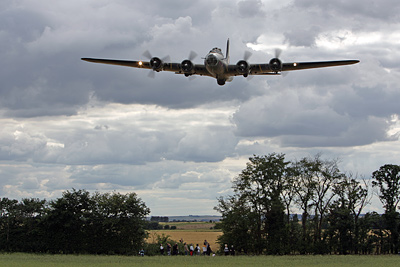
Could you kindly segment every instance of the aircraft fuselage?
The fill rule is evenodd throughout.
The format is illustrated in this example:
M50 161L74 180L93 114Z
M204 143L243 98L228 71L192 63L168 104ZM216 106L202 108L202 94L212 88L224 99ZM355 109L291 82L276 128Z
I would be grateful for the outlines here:
M226 72L228 68L229 62L228 58L224 57L224 56L219 48L213 48L206 56L204 60L204 64L206 68L206 69L210 74L211 76L215 77L220 85L224 84L230 77L226 75Z

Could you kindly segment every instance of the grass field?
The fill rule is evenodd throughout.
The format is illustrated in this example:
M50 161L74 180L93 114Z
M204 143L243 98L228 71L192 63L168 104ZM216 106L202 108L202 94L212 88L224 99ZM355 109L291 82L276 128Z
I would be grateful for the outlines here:
M257 266L294 266L298 267L307 266L353 266L381 266L390 267L399 266L400 260L400 256L393 255L379 256L240 256L233 257L217 256L213 257L205 256L163 256L146 257L132 256L105 256L83 255L44 255L15 253L13 254L0 254L0 266L15 267L22 267L65 266L65 267L74 266L162 266Z

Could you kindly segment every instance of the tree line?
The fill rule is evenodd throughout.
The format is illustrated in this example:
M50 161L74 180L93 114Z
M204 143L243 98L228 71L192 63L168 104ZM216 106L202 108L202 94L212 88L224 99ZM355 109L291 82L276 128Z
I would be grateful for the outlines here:
M246 167L233 181L234 195L219 197L215 209L221 213L223 220L216 226L222 230L223 234L219 239L222 251L225 244L233 245L238 253L251 254L371 254L398 253L399 245L400 216L397 210L400 199L400 166L387 164L372 173L372 179L364 179L350 173L342 173L338 167L338 160L324 160L319 154L312 158L308 157L293 161L287 161L284 154L273 153L268 155L251 157ZM32 198L25 198L20 201L4 197L0 201L0 251L14 252L66 253L116 254L133 255L143 248L150 254L157 254L158 244L146 244L145 239L148 235L146 229L159 228L158 222L147 222L146 217L151 211L135 193L124 194L96 192L92 194L85 190L73 190L62 193L60 198L49 201ZM384 208L384 214L363 211L370 201L373 190L377 194ZM169 236L158 236L158 243L165 243Z
M279 255L288 254L373 254L398 253L400 218L397 210L400 199L400 166L387 164L372 173L372 179L360 178L350 173L344 173L339 170L338 160L325 160L319 155L308 157L293 161L287 161L284 154L273 153L265 156L254 156L250 158L245 169L233 180L233 195L218 197L218 205L214 208L223 215L220 224L223 234L219 239L221 247L225 244L233 245L238 253ZM373 191L377 194L384 208L384 215L373 212L363 213L364 208L369 205Z
M85 190L74 190L64 192L60 198L48 202L34 198L26 198L21 201L6 198L2 198L0 204L0 251L13 252L58 253L67 253L116 254L124 254L129 255L140 250L146 237L145 224L145 218L150 212L142 200L134 193L125 194L115 193L97 193L91 194Z

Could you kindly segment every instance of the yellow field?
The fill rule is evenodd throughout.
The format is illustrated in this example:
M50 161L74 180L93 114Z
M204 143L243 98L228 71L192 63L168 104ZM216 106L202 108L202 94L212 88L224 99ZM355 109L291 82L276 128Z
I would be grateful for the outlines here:
M181 239L188 244L192 244L194 245L199 244L201 249L205 239L209 242L212 250L216 252L219 248L219 245L216 243L217 239L223 232L200 231L196 230L197 231L185 230L150 230L149 233L150 233L147 242L152 243L157 243L157 235L169 235L172 240L180 241Z

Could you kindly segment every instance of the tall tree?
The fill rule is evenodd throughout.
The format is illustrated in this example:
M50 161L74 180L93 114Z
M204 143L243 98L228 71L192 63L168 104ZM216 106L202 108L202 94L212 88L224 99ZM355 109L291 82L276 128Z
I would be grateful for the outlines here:
M295 184L294 188L295 194L295 201L299 207L302 211L302 215L301 219L302 229L301 241L299 244L299 253L304 254L311 252L311 239L308 227L309 223L309 218L311 210L314 204L313 201L316 185L313 175L315 168L314 164L310 158L304 158L299 161L294 162L293 165L295 180L294 178Z
M88 191L84 190L74 190L63 192L62 197L49 202L50 209L45 219L46 219L45 223L48 228L47 242L54 245L49 249L53 252L76 253L86 252L85 249L88 238L89 237L85 235L90 224L89 218L95 205Z
M284 244L283 237L285 233L284 205L281 198L285 185L285 178L289 162L286 162L283 154L277 154L273 153L266 156L257 156L251 157L246 167L233 182L233 187L235 194L235 198L230 198L229 206L224 199L219 199L219 206L216 207L217 210L224 211L223 216L237 209L235 204L242 203L246 203L247 207L247 213L242 216L248 216L252 218L256 218L249 234L253 237L251 247L255 248L254 252L259 254L265 252L272 254L276 254L283 253L283 246Z
M387 164L380 167L378 171L373 172L372 176L373 180L372 184L379 189L379 195L380 200L384 206L385 210L384 218L386 222L388 230L390 231L390 246L391 252L396 254L398 253L399 233L399 212L398 214L397 209L400 199L400 165Z
M344 175L342 180L335 184L333 190L337 196L337 198L330 207L330 229L333 235L337 235L338 244L337 244L339 253L342 254L354 253L358 254L360 240L360 227L359 218L363 209L370 199L368 185L364 179L362 179L363 183L362 185L359 180L354 178L352 174Z
M316 155L313 161L315 168L314 174L315 184L314 204L315 210L315 229L314 234L315 252L320 253L326 253L326 246L322 237L322 227L330 205L336 195L332 187L343 179L343 175L340 171L337 164L337 160L322 160L320 155Z
M247 201L239 196L235 195L236 196L220 197L218 200L219 204L214 209L222 214L222 219L220 225L223 235L217 239L222 250L225 244L228 244L230 248L232 245L238 253L242 252L246 254L249 252L253 253L257 251L257 245L260 241L253 242L259 237L256 234L260 218L258 214L254 211Z

